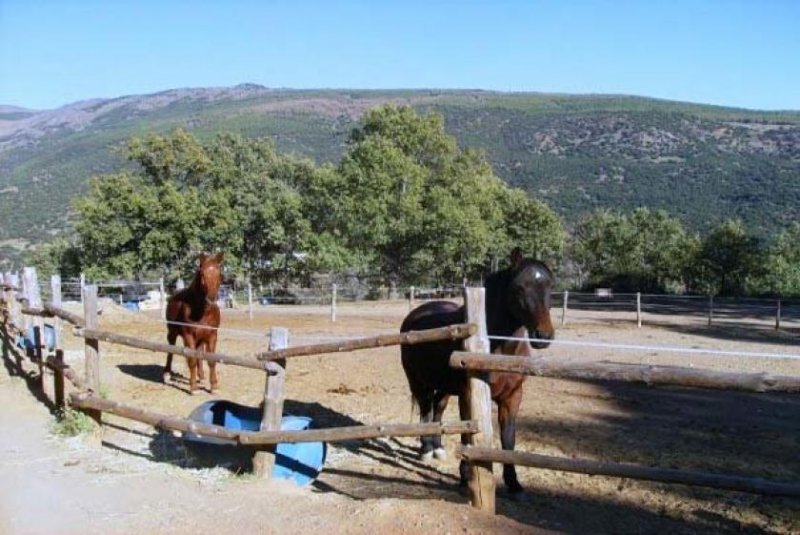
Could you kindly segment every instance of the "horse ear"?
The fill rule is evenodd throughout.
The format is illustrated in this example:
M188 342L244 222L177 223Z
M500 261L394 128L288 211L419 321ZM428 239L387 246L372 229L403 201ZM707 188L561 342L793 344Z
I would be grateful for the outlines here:
M205 252L201 252L198 258L199 263L202 264L208 259L208 254Z
M512 269L518 269L521 265L523 261L523 255L520 247L515 247L512 251L510 256L511 264Z
M215 260L218 264L222 264L224 260L224 252L219 252L214 258L215 258Z

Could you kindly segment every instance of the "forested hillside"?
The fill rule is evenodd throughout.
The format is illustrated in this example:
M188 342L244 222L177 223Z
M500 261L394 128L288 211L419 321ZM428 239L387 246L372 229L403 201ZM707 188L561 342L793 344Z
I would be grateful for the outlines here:
M800 112L758 112L631 97L496 93L475 91L313 91L273 90L249 84L231 88L174 90L151 95L81 102L48 112L0 106L0 255L12 256L65 229L72 198L85 192L90 176L111 172L130 165L121 155L126 140L133 135L184 128L202 140L222 131L272 139L279 151L299 154L320 162L338 162L345 150L348 137L365 111L385 102L408 104L423 112L436 111L444 115L446 129L464 147L484 148L498 176L550 205L571 226L582 216L602 206L627 210L642 206L661 208L678 217L691 230L704 232L723 219L739 216L754 234L768 237L800 218Z

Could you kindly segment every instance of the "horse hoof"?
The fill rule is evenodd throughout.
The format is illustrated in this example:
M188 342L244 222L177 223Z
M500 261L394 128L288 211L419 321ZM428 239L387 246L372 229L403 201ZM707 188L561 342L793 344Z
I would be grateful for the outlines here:
M428 463L432 461L434 456L434 452L432 450L420 454L420 460L425 463Z
M434 457L438 460L443 460L447 459L447 453L445 449L443 448L436 448L433 452L433 457Z
M162 375L162 379L163 383L167 384L171 382L173 378L171 373L169 372L164 372Z

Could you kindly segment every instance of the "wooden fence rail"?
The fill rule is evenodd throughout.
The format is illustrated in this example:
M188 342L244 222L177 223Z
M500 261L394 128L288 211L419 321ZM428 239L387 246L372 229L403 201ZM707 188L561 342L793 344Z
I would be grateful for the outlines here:
M686 367L602 362L564 362L545 357L535 358L486 354L474 352L453 352L450 361L451 367L473 370L511 372L550 378L601 380L639 382L649 385L671 385L700 388L734 390L757 392L800 392L800 377L761 373L727 372Z
M446 327L395 334L391 334L319 344L300 346L264 352L257 355L258 360L276 360L294 357L333 353L396 345L411 345L435 341L465 339L477 332L477 326L470 324L457 324Z
M279 373L278 367L275 363L267 361L260 361L255 358L217 353L211 353L163 343L152 342L128 336L101 330L84 328L75 331L75 335L87 339L93 339L120 345L162 353L171 353L207 361L234 365L267 372L273 374Z
M800 484L770 481L758 478L650 467L628 464L595 461L586 459L571 459L530 453L460 446L457 456L470 462L488 461L498 463L512 464L537 468L593 475L600 475L699 486L769 495L796 497L800 496Z
M98 410L145 423L160 429L192 433L197 435L234 441L242 445L259 446L281 443L293 443L322 441L335 442L370 439L382 437L460 434L476 433L477 423L472 421L460 421L447 423L395 424L365 425L295 431L235 431L222 426L198 422L184 418L171 416L82 393L75 393L70 396L72 405L80 408Z

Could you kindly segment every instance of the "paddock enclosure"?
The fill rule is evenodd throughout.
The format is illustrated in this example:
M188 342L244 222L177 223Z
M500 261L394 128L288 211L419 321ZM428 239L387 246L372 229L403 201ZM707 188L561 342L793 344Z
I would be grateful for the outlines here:
M791 485L800 482L800 395L796 392L755 392L663 386L585 378L544 377L529 377L517 428L517 451L541 456L590 461L735 476ZM792 533L800 530L800 498L772 496L545 469L520 467L518 473L531 498L525 503L512 502L498 490L496 512L533 527L574 532L718 531ZM565 322L560 324L560 302L552 312L558 340L585 344L556 343L540 353L551 361L576 365L606 361L629 365L672 366L785 379L788 390L800 373L800 346L800 325L789 316L778 331L771 319L725 318L710 325L704 313L647 314L639 328L635 310L569 308ZM320 427L405 426L417 423L396 346L379 347L286 359L284 412L311 416ZM357 499L388 497L468 503L470 499L458 490L458 437L444 437L450 458L428 466L416 458L416 437L377 438L331 442L327 464L311 493L337 493ZM410 307L407 300L339 302L333 320L330 305L260 305L224 310L217 351L227 355L251 356L253 361L270 346L269 334L276 326L288 330L288 347L336 342L398 333L400 323ZM165 354L99 341L101 391L108 400L182 418L211 395L188 396L186 383L163 384L160 377ZM177 437L133 420L103 413L103 439L108 446L151 458L153 462L181 465L189 474L199 470ZM132 312L109 300L100 300L97 330L164 344L166 332L159 310ZM220 365L221 387L218 397L255 407L265 399L265 373L226 364ZM85 341L65 325L60 331L64 363L84 376ZM64 303L63 308L79 318L84 314L79 303ZM459 422L456 404L451 404L442 421ZM186 373L182 358L177 360L177 370Z

